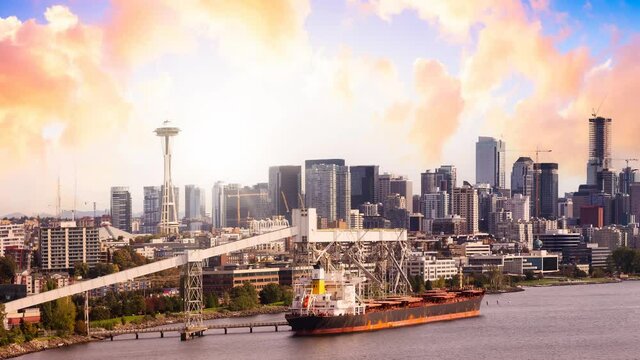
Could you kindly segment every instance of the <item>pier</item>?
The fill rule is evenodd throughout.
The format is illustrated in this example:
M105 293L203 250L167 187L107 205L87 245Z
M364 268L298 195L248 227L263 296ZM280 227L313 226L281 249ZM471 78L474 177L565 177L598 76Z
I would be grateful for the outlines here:
M112 341L115 336L131 334L135 334L135 338L138 339L140 334L148 334L150 333L159 334L160 338L164 338L164 334L170 332L176 332L181 334L181 340L185 341L196 337L200 337L204 336L204 331L209 330L224 330L224 334L228 334L228 329L248 329L249 333L253 333L253 328L272 328L277 332L284 328L288 331L291 329L286 321L274 321L272 322L260 322L248 323L226 324L214 324L204 325L198 328L186 329L183 325L158 327L141 329L128 329L118 330L96 331L91 332L92 336L105 339L108 338Z

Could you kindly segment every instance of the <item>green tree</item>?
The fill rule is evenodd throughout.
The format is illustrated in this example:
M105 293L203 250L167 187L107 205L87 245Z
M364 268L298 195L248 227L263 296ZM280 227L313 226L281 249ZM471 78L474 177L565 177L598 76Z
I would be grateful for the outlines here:
M630 249L626 247L620 247L613 251L612 256L613 263L617 271L625 273L632 273L634 269L633 268L633 264L636 253L633 249Z
M85 278L87 278L89 274L89 267L87 263L81 262L76 262L74 265L74 276Z
M219 306L219 300L216 294L212 292L205 296L205 307L208 308L215 308Z
M15 275L16 269L16 265L12 257L0 257L0 284L11 284Z
M129 307L129 313L132 315L137 315L142 314L145 312L146 306L145 300L143 296L141 295L135 295L128 301Z
M431 281L432 280L427 279L425 283L425 290L431 290L433 289L433 285Z
M75 324L76 312L75 304L72 302L70 297L64 297L56 300L56 304L54 309L52 322L50 327L54 330L56 330L61 334L68 334L74 331Z
M524 273L526 281L527 280L533 280L535 277L535 273L531 270L526 270Z
M293 290L290 286L281 286L282 295L281 300L285 306L290 306L292 302L293 298L294 295Z
M255 288L251 283L246 282L241 286L232 288L229 292L230 299L229 304L229 310L236 311L246 310L254 308L258 306L258 296Z
M264 305L274 303L281 301L282 296L282 292L281 288L279 284L273 283L269 283L259 292L260 303Z

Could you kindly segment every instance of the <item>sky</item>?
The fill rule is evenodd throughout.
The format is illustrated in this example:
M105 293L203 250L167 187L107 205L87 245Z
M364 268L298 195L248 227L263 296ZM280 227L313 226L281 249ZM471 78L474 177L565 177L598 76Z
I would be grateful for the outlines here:
M58 177L60 181L62 209L108 209L110 186L130 186L135 212L142 210L142 186L161 185L163 172L160 140L152 131L168 118L182 130L174 141L173 178L175 185L196 184L210 190L216 180L248 185L267 181L269 165L300 165L308 158L344 158L348 165L380 164L381 171L409 176L418 192L420 172L446 164L456 164L461 181L475 182L475 142L480 135L504 139L507 145L507 178L512 164L520 156L536 156L531 150L538 147L554 151L540 155L540 161L559 163L560 193L571 191L586 180L588 134L587 121L593 112L613 119L613 153L615 158L638 157L640 70L640 2L624 1L481 0L467 1L429 0L181 0L0 0L0 213L55 213Z

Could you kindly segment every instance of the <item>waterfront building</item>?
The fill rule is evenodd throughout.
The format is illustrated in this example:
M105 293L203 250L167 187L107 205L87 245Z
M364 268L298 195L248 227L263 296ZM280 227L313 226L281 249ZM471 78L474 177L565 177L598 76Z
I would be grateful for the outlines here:
M552 252L562 252L566 248L576 247L582 242L580 233L571 233L566 230L556 230L554 231L549 231L544 234L539 234L535 236L535 237L542 242L541 250L546 250Z
M436 281L441 278L450 279L458 275L458 267L455 260L451 259L439 259L434 256L431 256L419 254L412 254L406 261L404 270L408 277L413 277L420 276L423 282L430 281Z

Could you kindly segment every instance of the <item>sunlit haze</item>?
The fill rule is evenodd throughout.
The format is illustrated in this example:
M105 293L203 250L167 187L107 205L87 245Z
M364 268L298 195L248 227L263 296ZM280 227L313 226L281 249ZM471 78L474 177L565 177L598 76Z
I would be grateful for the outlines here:
M420 172L446 164L457 165L459 181L475 182L475 143L479 135L501 138L507 143L507 179L514 161L520 156L536 156L530 150L540 146L554 151L540 155L542 161L559 163L560 196L586 181L588 119L593 112L612 119L613 158L639 157L637 96L640 92L640 38L638 34L640 6L637 2L517 0L458 1L386 0L291 0L213 1L127 0L97 1L3 0L0 6L0 154L2 161L0 215L16 212L54 214L58 176L61 183L62 209L84 210L109 208L110 186L128 186L132 193L134 213L142 210L142 186L162 185L163 167L161 144L153 132L166 118L182 129L173 148L173 181L175 185L198 184L209 191L216 180L250 185L268 181L269 165L302 165L307 158L345 158L347 165L380 165L380 171L407 176L414 181L414 192L419 193ZM614 161L616 169L625 164Z

